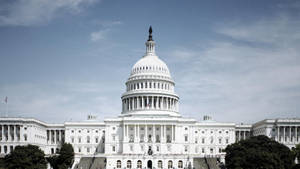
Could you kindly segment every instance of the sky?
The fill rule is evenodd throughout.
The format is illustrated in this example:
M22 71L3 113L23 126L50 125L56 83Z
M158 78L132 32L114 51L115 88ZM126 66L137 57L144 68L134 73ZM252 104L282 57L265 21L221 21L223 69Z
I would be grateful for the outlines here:
M125 91L125 83L135 62L145 54L145 44L150 24L153 29L153 38L156 42L156 53L168 66L176 84L175 91L180 97L180 112L182 116L202 120L204 115L210 115L215 121L242 123L252 123L269 118L300 118L300 0L293 0L205 0L201 1L195 0L184 1L180 0L76 0L0 0L0 97L1 101L0 110L1 116L20 117L31 117L50 123L85 120L88 114L96 115L101 120L111 117L117 117L121 112L121 96ZM4 97L8 97L7 104Z

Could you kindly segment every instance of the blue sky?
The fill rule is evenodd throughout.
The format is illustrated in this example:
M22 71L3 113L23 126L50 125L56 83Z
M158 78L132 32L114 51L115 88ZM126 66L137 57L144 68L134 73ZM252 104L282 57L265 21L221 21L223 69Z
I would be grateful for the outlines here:
M133 0L14 0L10 1L0 1L0 97L2 101L0 109L1 115L5 114L4 98L8 95L8 116L17 116L34 117L47 122L62 122L70 120L84 120L89 113L97 115L100 120L105 118L119 116L121 109L121 95L125 90L125 82L134 63L143 56L149 24L153 27L153 37L157 44L156 50L159 57L166 62L176 83L176 91L180 97L180 111L183 116L202 119L203 115L210 115L216 120L221 121L250 123L267 118L289 117L287 118L299 117L300 97L300 1L282 0L266 0L250 1L230 0L224 1L218 0L202 1L192 0L188 1L170 0L159 1Z

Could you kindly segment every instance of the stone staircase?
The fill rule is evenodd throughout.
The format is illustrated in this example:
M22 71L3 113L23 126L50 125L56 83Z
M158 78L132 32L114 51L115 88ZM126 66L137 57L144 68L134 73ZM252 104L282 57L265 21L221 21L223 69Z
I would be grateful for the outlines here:
M218 163L217 158L207 157L203 157L205 158L194 158L194 168L197 169L221 169L221 167L219 165L219 161Z
M74 169L105 169L105 164L106 159L103 157L83 157L79 160L81 161L76 165L75 165Z

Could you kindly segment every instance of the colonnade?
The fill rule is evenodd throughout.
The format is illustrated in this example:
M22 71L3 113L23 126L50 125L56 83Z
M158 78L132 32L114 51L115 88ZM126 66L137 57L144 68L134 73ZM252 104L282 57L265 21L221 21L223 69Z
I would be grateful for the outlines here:
M64 142L65 133L64 130L54 129L50 129L52 130L47 130L47 143L50 144L48 143L52 144L56 144Z
M137 142L164 143L168 143L175 142L176 125L172 124L161 125L147 124L123 124L123 141L126 142L134 142L139 143ZM133 128L133 131L131 133L129 132L130 128ZM143 135L142 133L143 130Z
M236 141L244 140L250 137L251 134L250 130L236 130L235 134L236 132Z
M21 137L20 136L20 125L12 125L8 124L6 125L0 125L0 141L5 142L20 141Z
M288 142L291 143L299 143L300 141L300 133L299 135L300 130L300 126L278 126L276 127L275 140L284 143Z
M172 83L163 82L147 81L143 82L132 82L127 84L126 87L126 91L139 90L147 89L156 90L164 90L173 91L174 89L174 85L170 84Z
M158 96L139 96L135 97L131 97L123 99L122 102L123 112L128 111L137 110L152 109L167 110L178 111L178 100L174 98L170 97Z

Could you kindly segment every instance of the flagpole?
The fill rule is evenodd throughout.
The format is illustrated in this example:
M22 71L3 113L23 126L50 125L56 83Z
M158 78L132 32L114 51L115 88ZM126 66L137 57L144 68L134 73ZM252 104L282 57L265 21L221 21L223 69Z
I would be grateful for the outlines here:
M8 97L6 95L5 102L6 106L6 110L5 117L8 117Z
M6 115L4 116L8 117L8 103L6 101Z

